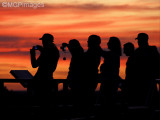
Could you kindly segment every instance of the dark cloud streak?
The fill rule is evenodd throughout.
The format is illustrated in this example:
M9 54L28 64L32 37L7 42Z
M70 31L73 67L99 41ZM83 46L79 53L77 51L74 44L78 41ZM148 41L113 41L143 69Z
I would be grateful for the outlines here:
M18 51L14 51L4 52L0 52L0 55L13 55L17 56L18 55L23 56L30 55L29 51L22 51L16 50Z
M23 38L21 38L17 36L0 36L0 42L8 42L15 41L16 42L22 39Z
M122 5L111 5L97 4L89 3L87 4L79 4L75 5L63 4L49 5L45 5L45 8L48 9L75 9L79 10L77 9L82 10L105 10L103 9L108 10L159 10L160 8L160 6L156 7L142 6L130 5L126 4Z
M111 5L99 4L90 3L86 4L45 4L45 7L40 8L36 9L24 7L25 8L6 8L0 7L0 14L5 15L8 15L13 16L11 15L18 16L33 16L47 14L59 14L59 12L69 10L71 10L75 12L78 11L85 11L87 10L88 12L91 11L105 10L110 11L135 11L152 10L160 10L160 6L152 7L148 6L132 5L125 4L123 5ZM4 15L3 17L1 15L1 19L4 19ZM1 1L0 4L2 4Z

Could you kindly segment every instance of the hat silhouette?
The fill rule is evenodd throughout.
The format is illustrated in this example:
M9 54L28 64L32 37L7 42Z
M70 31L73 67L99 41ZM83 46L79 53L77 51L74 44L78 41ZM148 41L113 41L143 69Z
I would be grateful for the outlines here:
M43 37L38 39L41 40L48 40L53 42L54 38L53 35L49 34L50 33L46 33L42 36Z
M137 37L136 39L135 37L135 40L139 39L143 39L148 40L149 37L148 36L146 33L139 33Z

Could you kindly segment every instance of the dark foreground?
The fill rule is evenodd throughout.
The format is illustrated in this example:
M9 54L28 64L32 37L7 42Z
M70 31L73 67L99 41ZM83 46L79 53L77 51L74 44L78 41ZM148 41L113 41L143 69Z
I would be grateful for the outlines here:
M121 101L119 96L119 101L116 101L115 105L110 109L105 108L105 107L100 104L99 96L99 92L96 92L96 97L94 102L95 102L93 106L89 108L85 107L74 107L72 103L72 99L70 93L65 93L61 91L60 91L56 97L58 99L52 98L44 98L44 97L36 99L32 97L28 97L26 93L27 92L11 92L7 95L3 96L2 94L0 101L0 114L1 118L10 119L38 119L42 118L43 119L64 120L117 120L159 120L160 118L160 107L156 106L153 106L149 108L145 106L127 106L127 103Z

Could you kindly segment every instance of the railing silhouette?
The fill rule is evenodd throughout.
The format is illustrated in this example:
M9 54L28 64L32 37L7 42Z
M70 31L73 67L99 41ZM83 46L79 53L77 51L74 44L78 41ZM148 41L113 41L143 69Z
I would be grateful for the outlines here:
M29 79L0 79L0 87L4 87L4 83L29 83L37 81L38 84L38 81L37 80ZM58 83L57 84L57 85L61 83L63 84L63 91L68 90L68 80L66 79L55 79L53 80L48 81L51 83L54 82ZM23 85L22 86L25 88ZM46 80L45 82L47 82ZM58 86L57 87L58 89Z
M3 87L4 85L4 83L27 83L35 81L32 79L0 79L0 87ZM57 85L61 83L63 84L63 89L61 90L65 91L68 90L68 80L66 79L55 79L50 81L51 83L56 81ZM160 92L160 87L159 89L160 85L160 79L156 79L157 87L157 91ZM125 81L126 80L123 80L119 82L123 84ZM101 80L98 80L98 83L101 83ZM57 87L58 89L58 86Z

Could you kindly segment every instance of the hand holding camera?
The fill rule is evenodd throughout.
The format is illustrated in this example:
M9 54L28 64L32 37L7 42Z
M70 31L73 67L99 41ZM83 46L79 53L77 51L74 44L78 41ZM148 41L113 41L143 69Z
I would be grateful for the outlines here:
M62 43L62 46L60 48L63 50L61 51L66 51L66 47L69 45L66 43Z
M38 45L36 45L35 48L35 50L39 50L41 52L43 48L42 46Z
M38 50L38 47L37 46L33 46L34 51L35 50Z
M39 50L41 52L43 48L42 46L38 45L34 46L33 46L31 50L30 48L30 53L33 54L35 54L35 50Z
M36 50L42 51L43 47L39 45L35 45L37 46L32 46L34 47L31 49Z

